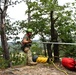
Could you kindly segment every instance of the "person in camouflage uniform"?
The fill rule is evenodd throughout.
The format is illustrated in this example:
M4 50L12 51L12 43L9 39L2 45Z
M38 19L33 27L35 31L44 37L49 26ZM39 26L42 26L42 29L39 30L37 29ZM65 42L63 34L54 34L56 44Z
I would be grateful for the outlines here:
M26 53L26 62L27 60L26 64L29 65L36 65L38 63L34 62L33 63L32 57L32 53L30 49L32 43L31 38L33 30L31 29L27 29L26 33L23 38L22 41L22 48L21 46L22 50Z

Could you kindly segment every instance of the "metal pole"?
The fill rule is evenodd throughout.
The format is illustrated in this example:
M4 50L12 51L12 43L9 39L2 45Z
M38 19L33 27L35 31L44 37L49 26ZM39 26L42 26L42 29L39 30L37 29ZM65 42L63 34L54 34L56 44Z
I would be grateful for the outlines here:
M54 44L61 44L72 45L76 45L76 43L69 43L57 42L41 42L47 44L47 43Z

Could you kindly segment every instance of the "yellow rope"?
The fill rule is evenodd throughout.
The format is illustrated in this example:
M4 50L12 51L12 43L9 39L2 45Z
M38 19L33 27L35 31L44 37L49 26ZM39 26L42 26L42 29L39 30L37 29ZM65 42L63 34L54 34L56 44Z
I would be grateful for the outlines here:
M51 61L51 62L55 68L64 73L67 75L69 74L65 71L63 70L62 70L56 66L52 60Z
M41 56L37 58L36 62L44 63L47 62L48 58L47 57L43 57ZM67 75L68 75L66 71L62 70L56 66L54 62L53 63L54 59L52 58L51 57L51 62L55 68L64 73Z
M43 57L41 56L37 58L36 62L45 63L47 62L48 58L47 57Z

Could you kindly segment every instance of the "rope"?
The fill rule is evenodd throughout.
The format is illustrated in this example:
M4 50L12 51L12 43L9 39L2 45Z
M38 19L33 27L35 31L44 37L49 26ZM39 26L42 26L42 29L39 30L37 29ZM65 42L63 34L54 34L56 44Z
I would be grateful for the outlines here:
M68 75L69 74L65 71L61 69L56 66L52 59L51 58L51 62L55 68L64 73L66 74L64 75Z

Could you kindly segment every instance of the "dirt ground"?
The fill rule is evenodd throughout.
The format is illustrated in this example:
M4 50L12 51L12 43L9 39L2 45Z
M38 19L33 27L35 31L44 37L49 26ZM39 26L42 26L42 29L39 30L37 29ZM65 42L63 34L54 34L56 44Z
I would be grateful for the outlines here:
M63 67L60 63L55 65L57 66L57 68L51 64L50 65L46 63L42 64L44 63L38 63L37 65L31 66L17 66L3 70L0 70L0 75L76 75L76 72L74 71L67 70L67 69ZM64 72L63 73L63 71L64 71Z

